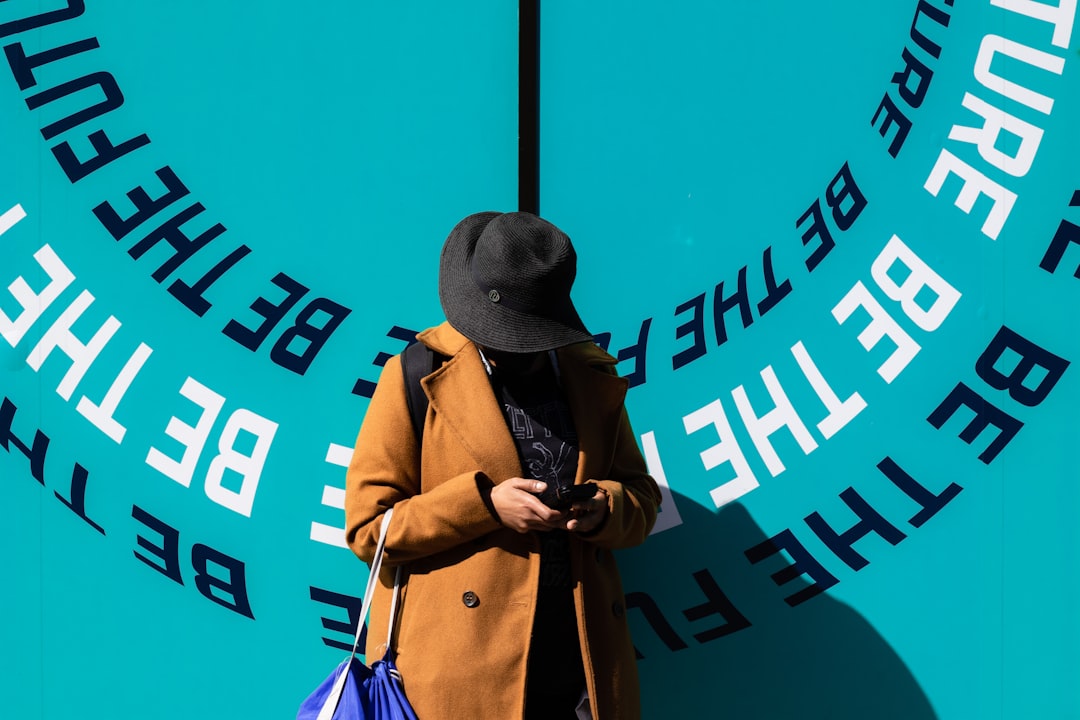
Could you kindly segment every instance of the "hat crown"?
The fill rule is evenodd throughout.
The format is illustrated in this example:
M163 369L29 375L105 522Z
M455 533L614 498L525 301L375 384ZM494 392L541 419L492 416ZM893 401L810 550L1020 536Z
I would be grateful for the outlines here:
M519 353L538 352L592 340L573 304L570 293L576 274L576 254L568 236L548 221L526 212L481 212L468 216L455 226L444 244L440 260L439 295L447 319L453 327L474 342L490 349Z
M570 293L576 274L576 254L568 236L552 224L532 214L519 212L500 215L487 224L477 240L471 270L479 291L488 296L489 301L502 303L517 310L541 315L561 310L569 303Z

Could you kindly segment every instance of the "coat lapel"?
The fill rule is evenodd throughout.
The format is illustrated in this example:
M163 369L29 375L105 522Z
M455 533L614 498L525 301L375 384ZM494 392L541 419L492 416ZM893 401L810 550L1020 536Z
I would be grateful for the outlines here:
M432 408L455 438L477 463L477 467L495 482L522 475L522 471L516 447L508 429L500 406L492 391L488 376L475 346L467 342L444 366L422 382L429 396Z
M577 483L608 476L615 445L615 438L628 386L628 380L606 371L612 363L610 358L589 346L572 346L558 352L562 383L577 431L580 450Z
M516 446L506 424L502 410L492 391L488 376L475 346L446 323L440 326L421 335L421 339L451 358L442 367L422 382L434 411L483 472L496 482L523 475ZM558 350L561 383L578 433L579 455L577 482L606 477L610 469L620 417L629 382L609 370L616 360L594 345L580 344Z

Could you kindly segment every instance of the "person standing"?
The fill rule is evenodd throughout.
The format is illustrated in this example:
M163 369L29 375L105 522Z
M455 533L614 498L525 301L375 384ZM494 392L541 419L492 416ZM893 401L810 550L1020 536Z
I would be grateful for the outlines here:
M569 297L576 273L576 255L569 238L554 225L528 212L471 214L454 227L444 244L440 258L439 296L447 321L416 336L444 362L419 382L429 401L422 429L413 428L400 356L386 362L364 419L347 474L345 535L350 547L365 563L372 561L383 513L394 507L367 635L367 658L379 658L386 649L386 626L396 567L405 567L393 649L407 694L420 720L493 719L631 719L640 717L639 685L619 572L612 551L644 543L655 521L661 494L640 453L624 404L628 383L615 372L615 359L595 345Z

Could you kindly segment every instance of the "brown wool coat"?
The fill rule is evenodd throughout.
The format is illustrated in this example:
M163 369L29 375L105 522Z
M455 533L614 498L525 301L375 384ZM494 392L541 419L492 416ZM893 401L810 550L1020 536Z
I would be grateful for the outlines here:
M539 542L535 533L520 534L500 524L489 502L493 484L523 474L517 451L475 346L446 323L420 334L420 340L450 359L421 383L430 399L421 458L407 410L401 364L396 356L386 364L363 423L347 475L346 528L348 544L364 562L371 562L384 510L394 507L379 586L373 602L367 639L368 661L383 657L390 596L396 565L407 568L394 650L408 696L421 720L513 720L523 717L527 659L539 578ZM610 513L605 523L586 538L571 533L571 559L581 647L595 720L635 719L640 716L638 679L618 569L611 550L643 543L654 524L659 500L658 487L647 471L623 405L628 382L614 373L614 358L590 343L558 350L562 382L579 436L580 454L576 483L594 479L608 491Z

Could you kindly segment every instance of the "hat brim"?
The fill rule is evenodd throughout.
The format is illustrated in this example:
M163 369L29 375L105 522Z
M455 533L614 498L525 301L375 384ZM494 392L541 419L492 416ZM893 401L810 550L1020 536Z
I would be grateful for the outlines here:
M502 213L483 212L470 215L455 226L444 244L440 260L439 295L444 312L451 326L475 343L494 350L516 353L542 352L593 339L570 301L560 308L551 308L551 315L523 312L489 300L473 279L471 264L477 241L487 224Z

